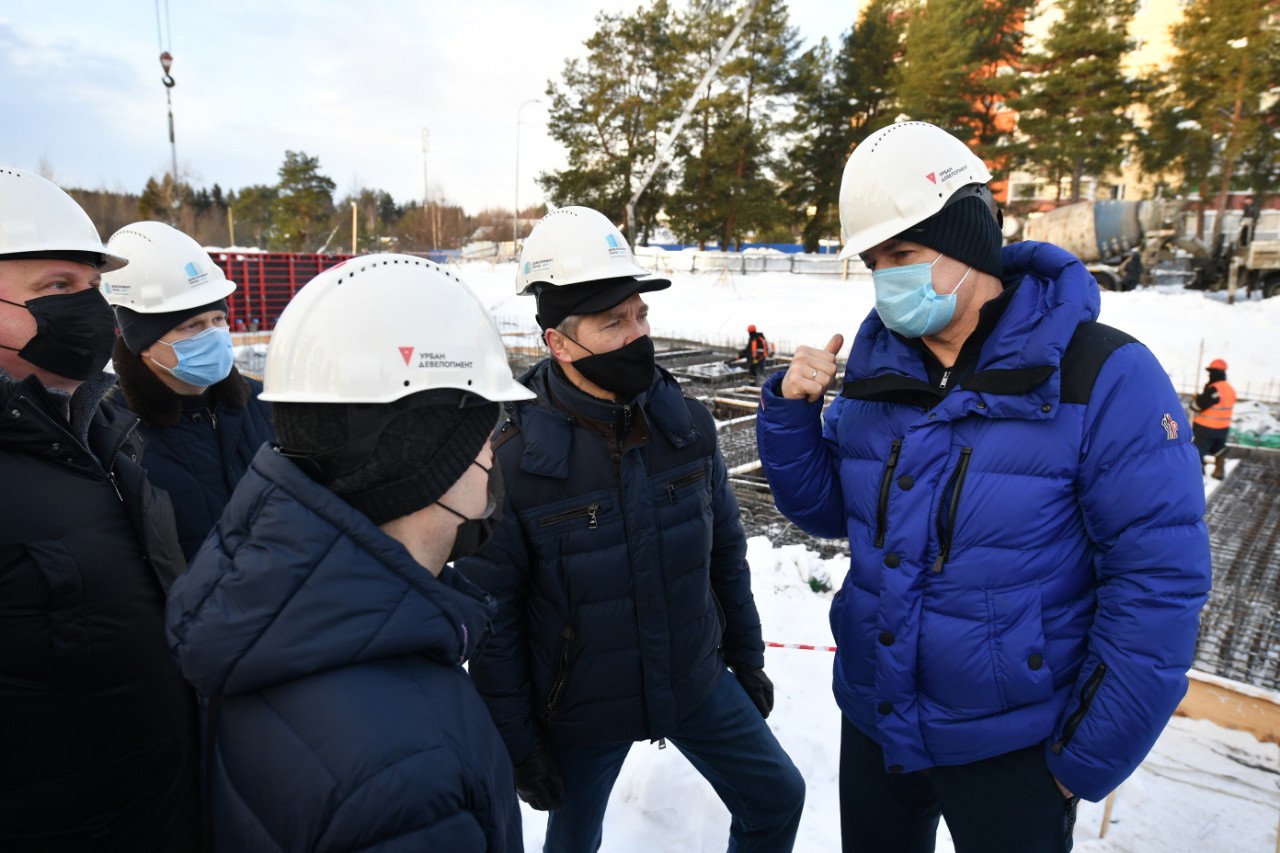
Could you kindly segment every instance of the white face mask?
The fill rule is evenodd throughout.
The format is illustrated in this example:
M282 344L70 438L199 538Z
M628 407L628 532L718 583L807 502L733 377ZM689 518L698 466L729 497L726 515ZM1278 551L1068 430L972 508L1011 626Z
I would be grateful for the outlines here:
M932 281L932 269L944 255L940 255L932 262L873 270L873 280L876 296L875 308L885 326L906 337L917 338L933 335L943 330L953 319L957 300L956 293L972 270L970 266L955 287L948 294L940 295L935 291Z

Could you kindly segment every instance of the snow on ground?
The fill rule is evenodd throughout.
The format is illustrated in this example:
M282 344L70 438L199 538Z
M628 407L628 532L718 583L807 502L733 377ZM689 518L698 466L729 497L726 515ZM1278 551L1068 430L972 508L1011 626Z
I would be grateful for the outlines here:
M1075 835L1075 850L1085 853L1219 853L1274 850L1280 807L1280 747L1201 721L1175 718L1138 771L1118 791L1106 837L1099 839L1104 805L1081 803ZM823 346L836 331L845 334L845 349L873 303L869 277L801 276L779 273L736 275L680 273L669 290L647 294L655 335L692 338L737 348L746 342L745 326L754 322L785 352L800 344ZM1221 296L1165 288L1102 295L1101 320L1132 334L1153 350L1181 392L1198 391L1206 378L1202 367L1217 356L1228 360L1230 378L1242 395L1280 396L1274 339L1280 320L1280 298L1227 305ZM634 746L615 788L606 817L603 850L623 853L656 850L690 853L725 850L729 815L712 791L675 749L643 743ZM839 715L830 692L831 652L769 648L765 666L776 686L776 707L768 722L807 780L808 792L796 850L800 853L839 851L838 786ZM827 616L831 593L814 593L808 579L827 578L837 588L846 570L845 558L826 560L800 546L773 547L768 539L756 536L748 542L754 589L768 642L832 645ZM533 298L516 296L514 264L470 263L456 270L487 304L507 333L533 330ZM546 814L524 807L526 847L541 850ZM939 852L953 851L945 825L939 829Z
M846 337L841 357L846 357L853 337L874 302L870 276L862 272L844 280L832 275L795 275L781 272L737 274L705 273L671 273L672 288L646 294L654 335L693 338L738 349L745 345L747 324L755 324L785 353L799 345L824 346L837 331ZM1203 367L1216 357L1228 361L1228 376L1242 397L1280 398L1280 378L1274 339L1280 326L1280 299L1239 301L1228 306L1225 294L1188 291L1171 285L1123 293L1103 292L1100 320L1137 337L1153 351L1180 392L1200 391L1208 377ZM533 297L517 296L514 263L471 262L453 267L491 309L504 331L535 331Z

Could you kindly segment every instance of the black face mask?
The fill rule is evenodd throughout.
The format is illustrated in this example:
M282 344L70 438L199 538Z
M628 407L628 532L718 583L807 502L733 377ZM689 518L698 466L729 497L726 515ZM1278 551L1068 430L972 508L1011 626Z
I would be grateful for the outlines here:
M83 381L94 377L102 371L110 357L115 341L115 318L110 306L95 287L71 294L46 296L21 303L0 300L8 304L25 308L33 315L37 326L36 334L19 350L13 347L0 346L18 352L19 356L34 365L63 378Z
M584 377L601 388L617 394L624 398L630 398L650 388L654 380L655 352L652 340L647 334L616 350L575 360L571 363ZM588 351L581 343L573 341Z
M487 469L475 461L471 463L488 474L488 503L485 511L481 517L473 519L465 516L441 502L437 501L438 506L464 520L457 528L454 542L446 561L450 563L479 551L492 537L502 517L502 508L505 497L505 488L500 467L495 459L491 467Z

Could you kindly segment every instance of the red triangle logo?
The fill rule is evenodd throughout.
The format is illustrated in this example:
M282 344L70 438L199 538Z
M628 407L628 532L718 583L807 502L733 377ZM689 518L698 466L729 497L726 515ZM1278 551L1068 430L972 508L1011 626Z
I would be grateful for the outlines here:
M936 184L937 183L936 178L936 173L932 172L925 175L925 176L930 182Z
M398 347L407 367L409 365L414 349L413 347L403 347Z

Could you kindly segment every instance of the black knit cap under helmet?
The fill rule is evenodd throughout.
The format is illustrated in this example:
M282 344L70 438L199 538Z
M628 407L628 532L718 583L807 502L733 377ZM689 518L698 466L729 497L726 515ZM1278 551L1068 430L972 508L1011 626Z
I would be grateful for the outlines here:
M936 214L896 235L896 239L912 242L932 248L947 256L999 278L1002 274L1001 248L1003 241L999 222L991 209L990 202L980 194L969 194L946 206Z
M283 453L296 457L311 476L378 525L412 513L434 503L462 477L496 427L500 405L473 397L460 401L460 394L427 390L388 404L301 403L275 402L272 407L274 428Z
M207 304L177 311L154 313L139 313L123 306L115 306L116 320L126 347L136 356L186 320L206 312L218 310L227 313L228 305L226 298Z

